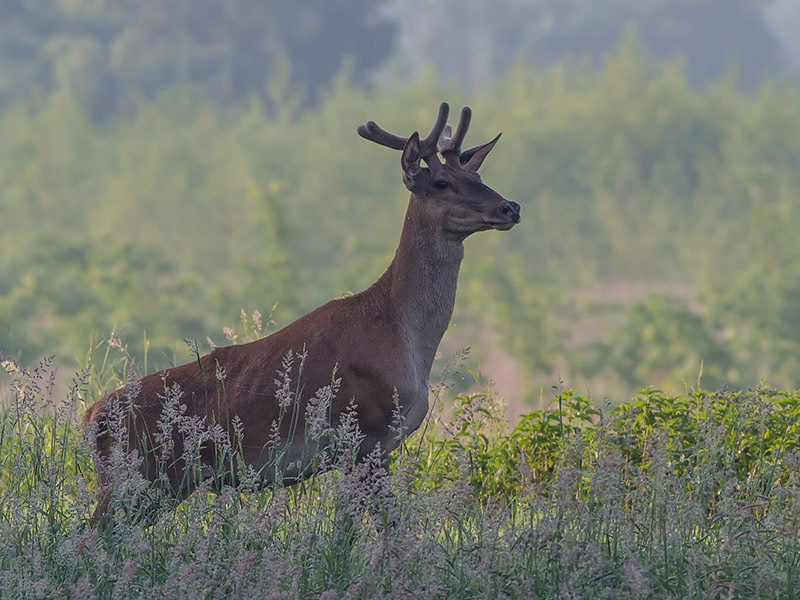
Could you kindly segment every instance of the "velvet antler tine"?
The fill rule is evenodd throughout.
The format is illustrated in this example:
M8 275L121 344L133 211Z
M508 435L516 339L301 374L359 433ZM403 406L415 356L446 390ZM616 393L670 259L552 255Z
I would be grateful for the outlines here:
M421 145L423 152L423 157L433 155L437 150L437 145L440 137L447 123L447 119L449 115L449 104L446 102L441 102L437 119L430 133L425 139L421 141Z
M459 152L464 139L471 123L471 110L469 106L462 107L462 109L457 128L455 133L452 138L453 150Z
M357 131L360 136L368 140L387 147L402 151L408 138L401 137L390 133L384 130L374 121L370 120L366 124L358 126Z
M440 153L450 155L448 162L455 163L453 156L457 157L460 153L460 149L470 124L471 118L471 109L466 105L462 110L456 130L455 134L451 134L449 124L444 130L448 133L441 136L437 145L437 148Z

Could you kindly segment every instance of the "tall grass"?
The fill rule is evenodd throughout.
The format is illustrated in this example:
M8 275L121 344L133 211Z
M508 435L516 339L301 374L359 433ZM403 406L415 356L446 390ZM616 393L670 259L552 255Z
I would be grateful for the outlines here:
M96 476L88 447L77 425L77 415L89 404L136 372L120 343L95 346L64 398L54 398L51 360L27 369L6 356L1 359L9 380L0 417L0 598L407 598L796 598L800 592L800 453L798 435L800 395L762 387L743 391L694 391L673 398L650 388L619 408L599 407L583 396L557 388L550 408L528 413L511 429L505 422L502 402L489 387L455 398L446 384L433 387L434 407L430 419L392 455L391 473L347 459L359 432L340 438L337 469L288 488L256 489L253 477L241 476L233 487L208 480L182 503L158 508L145 520L132 514L143 498L153 499L158 491L138 473L139 457L118 452L110 465L115 469L113 518L105 530L88 527Z

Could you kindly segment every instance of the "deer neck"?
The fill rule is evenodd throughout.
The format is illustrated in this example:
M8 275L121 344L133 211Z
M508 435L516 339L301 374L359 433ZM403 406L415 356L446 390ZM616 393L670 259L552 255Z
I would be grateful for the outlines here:
M420 206L420 201L412 194L399 244L393 260L383 277L392 311L404 337L414 350L418 371L427 381L438 346L449 324L454 307L459 269L464 253L462 241L446 240L439 226L426 217Z

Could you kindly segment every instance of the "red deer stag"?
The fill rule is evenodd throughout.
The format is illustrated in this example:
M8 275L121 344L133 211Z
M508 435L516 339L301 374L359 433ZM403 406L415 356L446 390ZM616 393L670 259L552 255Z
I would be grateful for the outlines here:
M428 410L428 381L435 353L450 320L454 306L459 269L464 253L463 241L472 233L489 229L508 230L520 221L520 205L505 199L481 182L478 169L499 138L463 152L461 147L471 120L470 107L464 107L454 134L447 123L449 106L442 102L433 130L421 141L417 132L406 138L390 134L371 121L357 128L360 137L401 152L402 178L411 195L398 247L389 268L371 287L355 295L331 301L265 338L246 344L218 348L193 362L149 375L106 396L87 410L82 421L93 444L99 476L98 507L92 520L96 523L107 513L110 496L109 466L115 435L111 422L116 417L128 434L123 446L128 453L138 449L143 477L164 482L169 495L179 502L204 478L221 476L212 464L220 449L211 435L197 452L202 474L187 475L187 460L175 458L159 472L159 461L168 446L173 457L184 456L184 434L177 428L164 433L163 415L183 403L182 417L227 429L229 435L238 426L241 440L237 446L245 463L258 473L262 483L289 484L320 470L306 453L308 412L313 400L307 392L327 388L331 402L327 416L333 426L352 405L362 439L357 461L379 448L382 464L400 441L391 422L399 409L407 435L419 428ZM302 374L302 388L297 387L292 400L299 408L292 418L283 418L288 397L280 379L289 377L286 358L294 352L307 356ZM267 449L277 432L285 445L279 461L269 461Z

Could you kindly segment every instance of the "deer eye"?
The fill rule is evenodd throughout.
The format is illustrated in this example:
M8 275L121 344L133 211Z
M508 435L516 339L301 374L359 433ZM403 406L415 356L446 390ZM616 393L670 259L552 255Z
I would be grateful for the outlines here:
M441 189L445 189L449 187L449 182L444 180L437 180L435 183L436 188Z

